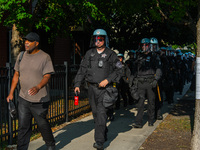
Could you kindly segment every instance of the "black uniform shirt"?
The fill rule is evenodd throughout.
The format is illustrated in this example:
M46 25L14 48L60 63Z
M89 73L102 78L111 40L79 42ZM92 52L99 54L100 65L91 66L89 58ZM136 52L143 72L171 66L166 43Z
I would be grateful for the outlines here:
M152 54L153 53L148 53L150 54L140 54L138 57L137 62L136 60L137 64L137 76L142 77L150 77L155 76L156 81L157 80L160 79L160 78L162 74L161 67L160 69L161 65L160 59L157 56Z
M88 51L87 52L82 61L79 69L77 74L75 78L75 87L80 87L81 83L82 82L84 78L90 83L99 83L105 79L107 79L109 83L112 82L116 82L116 80L118 80L122 73L122 64L119 60L115 52L111 50L108 48L106 48L103 52L99 54L96 49L91 49Z

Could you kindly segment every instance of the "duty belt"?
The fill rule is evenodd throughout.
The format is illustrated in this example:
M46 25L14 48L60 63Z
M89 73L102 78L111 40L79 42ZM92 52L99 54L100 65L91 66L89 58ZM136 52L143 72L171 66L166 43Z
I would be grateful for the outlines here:
M91 86L99 87L99 84L97 83L92 83L88 82L88 86L93 85Z
M155 78L153 77L146 78L144 77L138 77L135 79L142 83L146 82L150 82L150 83L154 81Z
M99 84L97 83L86 82L88 83L88 87L89 86L91 85L99 88ZM116 87L116 83L110 83L106 85L107 86L103 88L105 88L111 85L114 87Z

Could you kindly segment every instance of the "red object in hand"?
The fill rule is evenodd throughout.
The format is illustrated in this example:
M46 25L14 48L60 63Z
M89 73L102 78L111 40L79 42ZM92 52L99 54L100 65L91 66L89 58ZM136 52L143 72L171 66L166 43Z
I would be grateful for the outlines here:
M75 97L74 95L74 105L78 105L79 101L79 95L78 97L77 92Z

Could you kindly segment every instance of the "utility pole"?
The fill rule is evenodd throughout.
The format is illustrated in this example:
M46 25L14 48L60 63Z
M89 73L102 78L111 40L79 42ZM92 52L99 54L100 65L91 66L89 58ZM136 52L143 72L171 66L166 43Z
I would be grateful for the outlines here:
M197 32L197 45L196 62L196 87L195 98L196 96L195 110L194 127L193 134L191 142L191 149L194 150L198 150L200 146L200 129L199 131L200 127L200 2L198 2L198 9L197 26L196 24Z

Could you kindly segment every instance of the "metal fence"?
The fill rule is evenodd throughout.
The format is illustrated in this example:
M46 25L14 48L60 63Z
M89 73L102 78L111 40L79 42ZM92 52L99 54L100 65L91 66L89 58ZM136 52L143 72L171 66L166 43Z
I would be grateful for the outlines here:
M88 96L85 88L81 86L81 94L79 97L79 105L77 106L74 105L74 99L73 101L74 94L73 81L79 67L78 65L68 66L66 61L63 65L54 65L55 74L53 75L49 84L50 86L50 98L51 102L49 108L48 119L52 127L56 125L59 125L65 122L67 122L83 113L90 111L90 108L88 100ZM0 68L0 147L4 147L5 145L12 144L16 143L18 128L18 117L15 119L13 121L9 115L8 109L8 105L6 101L6 98L9 92L11 82L14 72L13 68L9 64L4 68ZM17 108L17 101L19 90L19 85L14 94L14 102ZM37 125L33 119L32 130L37 132Z

